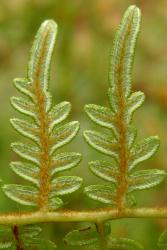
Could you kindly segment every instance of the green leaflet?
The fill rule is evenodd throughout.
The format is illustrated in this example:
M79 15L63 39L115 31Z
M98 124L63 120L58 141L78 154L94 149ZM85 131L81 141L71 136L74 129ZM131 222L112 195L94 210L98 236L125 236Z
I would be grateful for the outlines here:
M36 108L35 104L34 104L28 99L21 97L11 97L11 103L14 108L21 113L31 117L35 119L36 122L37 120Z
M137 109L144 103L145 97L144 93L140 91L136 92L135 92L131 94L127 101L127 113L126 115L127 123L130 123L132 119L133 114L135 111Z
M127 98L129 96L131 89L131 81L132 69L134 57L136 43L138 35L140 28L140 21L141 17L140 10L135 6L130 6L125 13L120 25L117 31L114 42L111 59L109 78L110 85L111 87L109 91L110 100L112 108L116 113L119 108L120 88L120 84L122 89L123 98Z
M130 155L129 166L129 170L132 170L135 166L141 162L146 160L153 156L158 149L160 144L160 141L158 136L151 136L147 138L146 138L139 143L134 146L131 150Z
M85 187L84 192L88 197L93 199L94 200L107 204L114 205L115 203L116 195L115 191L115 187L111 185L90 185L92 186Z
M38 187L39 185L39 167L37 167L37 166L30 163L24 162L11 162L11 164L10 165L12 170L18 175L26 180L27 180L37 185Z
M99 235L95 226L96 225L92 225L85 228L77 230L74 230L70 232L64 237L64 241L67 245L72 246L86 246L86 248L93 245L94 246L99 246ZM104 226L104 232L105 236L109 235L110 231L110 225L109 223L105 223Z
M85 105L85 111L92 121L93 121L99 125L113 130L114 134L117 135L117 131L116 130L114 116L112 111L111 110L111 109L97 105L93 104L88 104L90 105Z
M14 86L23 94L24 94L32 99L34 99L34 93L32 91L32 81L31 81L26 78L17 78L13 80Z
M117 145L115 139L99 132L88 130L86 131L84 131L84 137L88 144L89 144L94 148L100 152L101 152L107 155L114 157L116 160L118 156L117 151Z
M55 177L56 174L62 171L68 170L78 165L81 160L81 154L72 152L61 153L57 154L57 149L70 142L76 135L79 129L79 122L75 121L59 126L69 115L71 108L71 103L64 101L52 107L52 97L48 90L48 86L50 66L52 56L57 32L57 24L52 20L48 20L41 24L36 36L31 50L30 59L28 66L27 78L15 78L14 85L24 96L11 98L11 104L15 109L33 119L29 121L22 119L15 118L11 119L12 126L22 135L36 143L36 146L29 143L16 142L11 144L13 151L25 161L11 162L11 168L15 173L26 180L31 182L32 186L24 186L12 184L3 186L3 191L8 197L17 202L26 205L37 206L39 210L51 211L62 207L63 201L57 196L76 191L81 185L82 179L78 177ZM37 241L33 249L37 249Z
M59 172L63 171L68 170L78 165L82 158L82 155L78 153L72 152L65 152L67 153L62 153L58 154L55 156L53 156L52 161L51 176Z
M37 204L38 194L38 190L34 187L30 186L26 186L14 184L9 184L7 185L3 185L2 187L3 191L6 195L7 196L14 201L19 203L23 205L34 206L38 205Z
M134 143L137 136L137 131L136 127L135 127L132 125L130 125L127 129L127 140L128 144L127 142L128 145L128 149L131 149Z
M55 129L52 133L51 135L53 143L53 145L50 151L50 154L53 154L55 150L70 142L76 135L79 129L79 122L75 121L71 122Z
M167 230L165 230L160 236L158 240L158 246L161 247L166 247L167 245Z
M110 162L99 160L100 161L95 161L89 162L89 167L92 172L97 176L105 180L113 183L117 183L117 176L119 172L118 171L117 167L113 164L110 163Z
M50 110L49 115L49 120L51 121L49 127L49 131L51 132L54 127L61 122L65 120L68 116L71 110L71 104L68 102L64 102L66 101L62 102L56 105Z
M39 134L39 127L31 122L31 123L27 121L21 120L23 119L14 118L12 119L10 119L10 121L12 125L19 133L28 138L33 140L34 141L39 145L40 145Z
M52 106L52 97L50 93L51 92L46 92L48 91L44 92L43 91L44 101L43 99L44 103L44 109L47 114L50 110ZM36 106L37 105L38 105L39 100L37 98L35 101Z
M40 165L39 156L40 153L39 148L38 148L34 146L22 143L18 143L20 142L16 143L12 143L11 146L14 152L18 154L21 157L38 165Z
M56 196L62 195L66 195L70 193L74 192L80 188L82 184L82 178L75 176L61 176L63 177L58 177L52 180L51 183L51 195Z
M47 21L43 22L38 31L34 42L32 47L28 69L28 77L29 79L33 79L34 81L38 80L40 83L42 89L47 90L48 88L49 73L50 67L51 58L53 53L54 46L57 32L57 24L52 20L45 20Z
M108 239L108 249L111 250L140 250L144 249L142 245L139 243L131 239L123 238L117 238L119 239L110 237Z
M146 189L153 187L161 183L165 178L167 174L166 173L164 170L154 169L150 169L148 170L141 170L134 172L129 175L129 187L128 191L131 192L135 190L139 190Z
M62 199L59 198L52 195L54 194L50 193L49 195L48 204L48 209L49 211L53 211L58 209L62 207L64 204L62 200Z

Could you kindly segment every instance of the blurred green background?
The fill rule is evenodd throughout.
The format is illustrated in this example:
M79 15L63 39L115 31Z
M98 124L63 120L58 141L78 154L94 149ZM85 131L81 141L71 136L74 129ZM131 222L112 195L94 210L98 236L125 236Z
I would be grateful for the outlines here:
M36 32L41 23L46 19L52 18L58 23L59 29L52 66L50 86L55 104L66 99L72 103L72 112L69 120L79 120L81 124L81 129L77 139L62 150L74 150L83 154L83 160L79 167L71 172L84 177L84 185L95 183L99 180L88 171L87 161L95 159L106 158L89 147L84 141L82 135L83 130L97 127L86 117L83 108L86 103L94 103L108 106L107 96L109 55L115 31L126 8L131 4L136 4L141 8L143 16L141 33L139 39L135 61L133 89L145 91L146 101L144 105L135 115L134 120L139 132L139 137L158 134L161 139L161 147L156 156L137 168L167 168L167 50L167 0L135 0L71 0L0 0L0 126L0 143L1 177L4 183L23 183L21 179L11 172L9 165L10 161L18 158L10 149L10 143L22 139L11 127L9 123L9 118L17 115L10 105L10 96L17 95L11 80L16 77L25 77L29 50ZM112 222L112 232L114 236L131 237L142 242L147 250L157 250L156 242L161 231L167 227L167 220L154 220L131 219ZM159 206L167 204L167 182L150 191L136 192L138 206ZM59 244L59 249L71 249L61 243L61 239L68 231L79 226L75 223L67 224L62 223L48 226L44 224L44 234L47 234ZM81 190L66 201L66 207L78 208L91 208L101 206L100 204L90 201L83 195ZM11 202L0 192L1 211L22 210L26 209Z

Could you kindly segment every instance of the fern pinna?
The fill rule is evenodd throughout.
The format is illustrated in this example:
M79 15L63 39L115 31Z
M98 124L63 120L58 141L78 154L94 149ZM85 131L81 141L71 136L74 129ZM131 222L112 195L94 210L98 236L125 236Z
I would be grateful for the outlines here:
M31 50L27 78L14 79L14 85L25 97L11 97L11 105L18 111L28 116L31 120L27 120L15 118L11 119L12 126L20 133L34 142L34 144L23 143L17 142L12 144L13 151L25 160L23 161L12 162L11 167L14 172L25 179L31 182L32 186L27 186L14 184L4 185L3 190L8 197L21 204L35 206L40 210L46 211L58 209L64 204L60 196L71 193L80 188L82 181L81 177L71 176L63 176L57 177L57 173L70 169L78 164L81 159L81 154L72 152L60 153L56 153L58 149L72 140L79 130L79 122L75 121L63 125L59 125L68 117L71 108L71 104L64 101L52 107L52 100L48 88L50 63L54 47L57 30L57 24L52 20L48 20L42 24L37 34Z
M151 157L157 150L159 146L159 138L156 136L151 136L137 143L136 142L137 129L132 124L132 118L134 111L142 105L145 98L143 93L139 91L132 93L131 89L133 61L136 43L140 27L140 22L141 16L140 11L136 6L131 6L127 10L117 31L113 47L109 72L109 88L108 92L110 107L108 108L92 104L86 105L85 110L88 116L97 124L110 130L109 135L90 130L84 132L84 136L86 140L92 147L114 159L114 162L100 161L93 161L89 163L89 168L94 174L107 182L107 185L92 185L85 188L85 193L91 198L107 204L114 205L118 208L119 212L123 211L124 207L134 204L134 197L130 194L136 190L140 190L150 188L160 183L165 177L165 171L156 169L140 170L135 170L135 167L141 162Z
M159 138L156 136L151 136L136 144L137 129L132 124L132 117L135 110L141 106L145 98L143 93L139 91L132 93L131 89L133 61L136 43L140 27L140 10L135 6L130 6L126 12L118 29L114 42L111 59L109 74L109 89L108 94L110 106L109 108L93 104L89 104L85 106L85 111L92 121L109 130L109 134L90 130L84 131L84 137L90 146L112 158L112 161L98 160L89 162L89 168L96 176L104 180L106 184L92 185L84 188L84 192L87 196L94 200L113 206L117 209L117 217L123 216L125 209L135 204L135 199L131 193L136 190L140 190L153 187L161 182L166 175L165 171L156 169L142 170L135 170L136 165L152 156L157 150L159 146ZM68 244L75 247L83 246L83 249L105 250L109 249L130 250L141 250L144 246L133 240L125 238L113 238L110 231L110 225L97 218L97 222L84 229L76 230L67 234L64 240Z

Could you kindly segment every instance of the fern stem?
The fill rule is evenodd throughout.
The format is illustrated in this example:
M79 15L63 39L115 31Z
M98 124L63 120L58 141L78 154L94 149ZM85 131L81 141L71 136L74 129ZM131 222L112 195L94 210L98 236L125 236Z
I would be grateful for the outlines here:
M40 85L41 66L42 64L43 58L46 52L45 51L46 47L44 46L47 40L47 36L49 35L49 30L48 28L43 35L45 38L43 42L43 44L41 54L39 59L38 64L37 70L36 70L34 79L35 85L34 91L36 96L38 105L37 110L40 126L39 130L40 130L39 134L40 138L41 148L40 163L41 161L40 172L40 187L38 203L39 209L43 210L47 209L48 201L48 196L50 189L49 184L50 180L49 175L50 162L49 149L50 144L51 144L48 131L49 129L49 121L47 113L45 109L45 102L46 97Z
M96 225L97 230L99 234L100 243L101 249L102 250L107 250L107 243L105 239L104 230L104 223L102 222L97 222Z
M21 245L19 234L19 229L17 225L14 225L12 228L13 235L16 243L16 249L19 250L24 250L22 246Z
M130 208L126 208L122 213L119 213L118 209L111 209L107 208L103 209L81 211L69 210L62 210L55 212L46 212L40 211L29 213L30 212L16 213L1 213L0 216L0 224L7 225L23 225L36 223L47 222L80 222L84 221L98 223L100 220L101 222L113 219L134 218L152 218L159 219L166 218L167 220L167 207L163 207L161 208L138 208L134 209Z
M116 73L118 81L118 94L117 92L118 104L117 125L119 137L118 139L119 151L119 174L117 178L118 182L117 195L117 205L119 212L123 211L123 210L125 206L125 196L127 191L128 185L126 178L128 167L128 156L129 154L127 146L127 131L128 125L125 118L126 118L127 100L126 101L123 85L123 81L122 77L124 73L124 61L126 49L126 45L129 35L131 31L131 22L129 22L129 25L127 29L126 35L123 42L121 54L119 63L117 65L116 69ZM128 17L132 19L133 19L133 16Z
M127 157L126 138L126 133L127 127L124 121L126 106L126 105L125 101L123 97L124 95L123 90L122 81L121 77L123 68L123 62L125 50L125 46L123 46L123 48L120 63L117 69L118 79L118 92L119 104L118 121L118 126L119 138L118 142L119 148L119 174L117 179L118 179L117 199L117 206L119 211L121 212L124 208L124 197L126 193L127 189L126 175L127 169Z

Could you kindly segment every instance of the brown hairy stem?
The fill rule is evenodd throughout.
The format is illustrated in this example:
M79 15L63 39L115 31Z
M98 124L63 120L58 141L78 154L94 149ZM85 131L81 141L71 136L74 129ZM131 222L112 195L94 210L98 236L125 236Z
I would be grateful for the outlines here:
M97 222L96 225L97 231L99 235L100 242L101 250L107 250L108 248L107 247L107 243L105 238L104 229L104 223L102 222Z
M45 46L46 40L47 42L47 37L49 34L49 29L47 29L44 33L43 35L45 38L43 42L42 50L39 58L38 63L37 69L35 73L34 81L35 85L34 90L37 101L37 110L39 122L39 134L41 147L40 160L40 175L39 173L40 183L38 205L40 210L47 210L48 202L48 196L50 189L50 182L49 169L51 164L51 160L49 154L49 149L51 142L48 131L49 129L49 120L48 115L45 109L45 105L46 97L43 90L42 89L40 83L40 78L39 80L42 71L41 66L45 57L46 50Z
M19 227L16 225L15 224L12 228L13 235L16 243L16 249L19 250L24 250L24 247L23 249L22 245L20 241L19 232Z
M127 147L127 140L126 136L127 132L127 124L125 120L126 110L126 101L124 97L124 93L122 81L123 67L123 62L125 55L126 42L129 34L131 30L131 25L130 23L128 28L129 32L126 35L122 48L120 62L117 67L118 83L118 91L117 95L119 102L118 106L119 105L118 109L119 109L117 117L117 124L119 137L118 141L119 149L119 173L117 178L118 182L117 195L117 205L118 209L120 212L124 210L125 204L125 196L127 191L128 185L128 183L126 177L128 166L128 157L129 153Z

